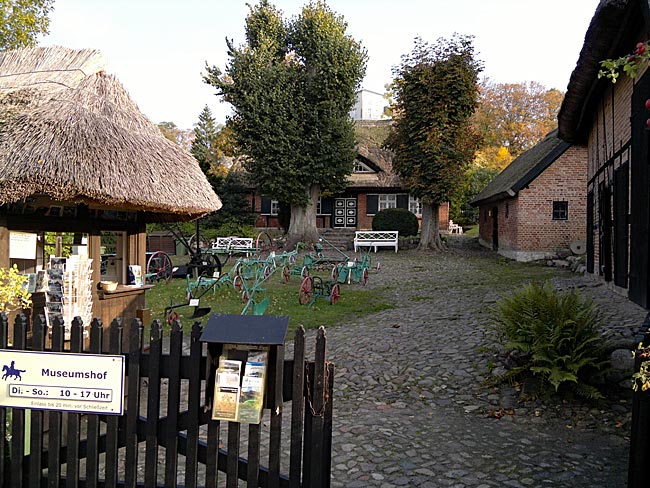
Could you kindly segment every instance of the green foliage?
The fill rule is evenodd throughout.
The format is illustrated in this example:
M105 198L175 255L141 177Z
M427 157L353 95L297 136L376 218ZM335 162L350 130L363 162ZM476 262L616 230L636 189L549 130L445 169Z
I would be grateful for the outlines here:
M38 35L47 34L50 22L49 15L53 7L54 0L0 0L0 50L18 49L36 46Z
M224 100L232 104L234 112L227 122L239 150L247 156L244 165L251 175L255 188L281 201L302 206L308 203L310 186L319 185L324 190L339 190L344 187L355 157L353 125L348 115L355 101L356 92L365 73L366 53L356 41L346 34L346 23L322 2L306 4L299 16L286 21L278 10L266 0L262 0L257 6L251 6L246 22L246 42L238 47L227 41L229 61L224 71L216 67L208 67L205 81L215 87Z
M477 167L472 167L465 172L464 179L462 183L454 193L450 203L450 218L456 223L464 226L478 224L479 218L479 208L471 206L470 203L499 173L499 171L492 169Z
M31 305L31 295L27 290L26 284L28 278L20 273L16 265L9 268L0 268L0 312L8 312L30 307Z
M605 77L610 79L615 84L621 71L631 78L635 78L637 74L647 66L650 59L650 41L637 43L634 53L614 59L607 59L600 62L601 68L598 74L598 78Z
M209 182L221 200L223 205L221 209L205 217L202 221L202 226L208 228L216 228L228 223L237 226L253 225L254 221L254 216L247 198L248 190L245 185L241 172L230 170L224 166L223 160L229 140L229 131L224 128L219 128L212 115L210 109L206 106L199 116L199 120L194 129L194 138L190 151L195 158Z
M602 396L592 383L603 373L607 364L603 340L597 330L599 319L598 311L590 299L583 298L577 290L559 292L550 282L526 284L518 293L501 299L492 311L492 319L498 334L505 342L506 347L521 354L520 369L540 376L544 386L590 398L598 398Z
M419 228L418 218L411 212L407 209L399 208L390 208L379 211L374 217L372 223L372 229L375 231L399 231L399 236L404 237L417 235Z
M403 57L401 65L394 70L395 78L392 85L394 124L385 144L396 153L392 166L412 194L424 203L438 205L448 201L452 192L461 180L467 166L472 161L477 145L477 140L471 128L470 119L478 103L478 74L482 69L481 63L474 58L474 50L471 36L463 36L456 34L450 40L440 39L433 46L417 38L412 53Z

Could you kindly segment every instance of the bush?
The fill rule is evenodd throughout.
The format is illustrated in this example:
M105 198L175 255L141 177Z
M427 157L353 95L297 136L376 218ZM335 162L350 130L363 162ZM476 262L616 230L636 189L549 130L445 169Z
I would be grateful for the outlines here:
M602 376L607 365L604 342L597 330L599 323L599 314L592 300L582 297L578 291L559 292L551 283L547 282L543 284L534 283L528 284L512 296L501 299L492 311L492 318L497 332L505 342L508 349L517 352L519 366L516 371L538 375L545 389L573 393L586 398L601 398L601 394L592 383Z
M379 211L374 217L372 223L372 230L377 231L399 231L399 236L404 237L417 235L419 228L418 218L413 213L406 209L398 208L390 208Z

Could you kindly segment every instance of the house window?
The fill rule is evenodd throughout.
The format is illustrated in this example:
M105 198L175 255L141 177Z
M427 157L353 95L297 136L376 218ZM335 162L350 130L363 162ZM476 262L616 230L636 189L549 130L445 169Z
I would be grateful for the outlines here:
M396 194L385 194L379 195L378 202L378 207L380 211L389 208L397 208L397 198Z
M279 201L275 200L271 200L270 216L271 215L278 215L279 211Z
M373 170L363 163L355 159L353 169L353 173L371 173L375 172Z
M553 220L568 220L568 201L553 201L553 214L552 216Z
M409 195L409 210L417 216L421 216L422 214L422 207L420 202L419 199L413 197Z

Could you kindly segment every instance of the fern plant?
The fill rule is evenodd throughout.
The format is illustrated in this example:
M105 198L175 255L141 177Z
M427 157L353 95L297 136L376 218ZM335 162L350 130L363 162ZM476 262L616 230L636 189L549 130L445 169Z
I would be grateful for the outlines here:
M497 333L509 350L519 351L522 369L540 377L544 386L556 390L568 390L582 397L601 398L601 393L591 384L603 374L608 364L605 353L605 343L598 332L599 314L594 303L574 289L567 292L560 292L550 282L528 284L518 292L499 301L492 311L492 319Z

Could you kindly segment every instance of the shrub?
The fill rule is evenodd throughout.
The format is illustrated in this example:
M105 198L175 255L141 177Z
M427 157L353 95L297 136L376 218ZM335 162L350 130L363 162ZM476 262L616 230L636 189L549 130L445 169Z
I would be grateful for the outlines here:
M607 363L604 341L597 331L599 320L598 310L590 299L582 297L576 289L561 293L550 283L530 283L513 295L500 300L492 311L492 317L496 330L511 351L516 351L519 359L519 371L538 375L547 391L552 387L555 391L572 392L587 398L598 398L603 397L592 382L603 375Z
M379 211L374 217L372 223L372 229L375 231L399 231L399 235L402 237L417 235L419 228L418 218L413 213L406 209L398 208L390 208Z

